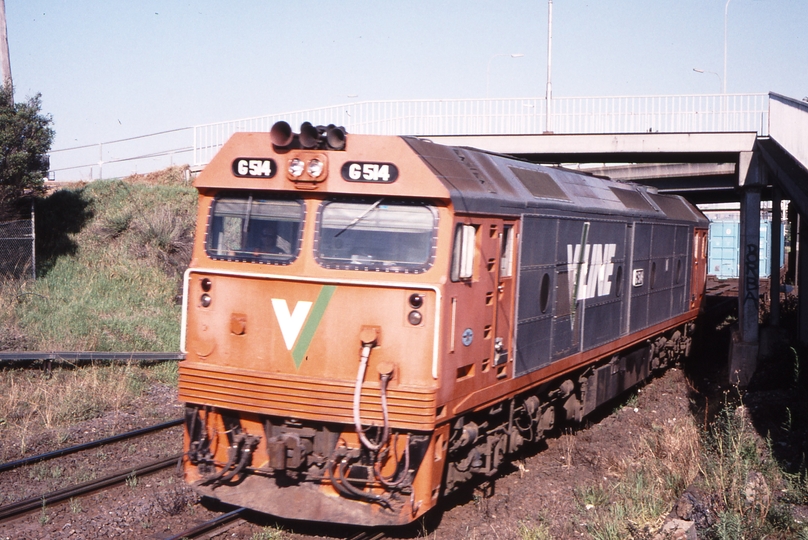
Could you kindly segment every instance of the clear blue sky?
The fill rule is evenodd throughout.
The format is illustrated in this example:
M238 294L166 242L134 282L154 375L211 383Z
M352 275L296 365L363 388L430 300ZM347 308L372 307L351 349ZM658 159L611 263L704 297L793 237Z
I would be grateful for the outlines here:
M547 0L459 1L306 1L5 0L11 63L17 101L41 92L44 112L52 115L56 132L54 149L99 142L199 124L324 106L358 100L485 98L487 68L491 60L490 97L536 97L545 95L547 50ZM723 71L724 17L725 0L555 0L553 7L553 93L555 97L719 93ZM728 11L728 93L775 92L799 99L808 96L808 0L731 0ZM493 54L522 53L522 58L492 57ZM715 72L699 74L693 68Z

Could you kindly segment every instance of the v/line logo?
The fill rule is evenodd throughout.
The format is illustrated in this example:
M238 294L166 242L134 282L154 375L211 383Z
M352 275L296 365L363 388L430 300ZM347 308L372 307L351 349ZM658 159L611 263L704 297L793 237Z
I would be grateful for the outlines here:
M293 312L290 313L286 300L273 298L271 302L276 315L287 350L291 350L302 328L313 302L303 301L297 302Z
M570 279L569 293L571 302L579 300L609 295L611 291L614 266L613 259L616 252L616 244L585 244L567 245L567 268ZM577 282L577 291L574 290Z
M305 357L316 330L320 323L326 308L336 288L335 286L323 286L314 303L307 301L298 301L291 312L286 299L273 298L271 301L287 350L291 351L295 366L299 369L300 365Z

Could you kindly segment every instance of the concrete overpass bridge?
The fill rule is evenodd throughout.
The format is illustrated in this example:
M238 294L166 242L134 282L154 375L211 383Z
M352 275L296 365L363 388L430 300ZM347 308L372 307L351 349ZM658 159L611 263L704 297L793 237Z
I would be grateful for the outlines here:
M739 295L739 329L733 339L730 372L734 380L745 386L756 366L760 330L758 325L759 293L758 265L761 200L772 200L775 209L785 197L798 209L799 218L793 230L799 231L797 284L808 283L808 102L773 94L552 99L550 104L543 99L366 102L194 127L194 163L201 168L234 131L268 131L275 121L284 120L295 126L307 120L315 124L341 123L349 133L418 135L443 144L473 147L511 155L539 163L585 166L591 172L656 187L661 192L678 193L695 202L740 201L742 271ZM771 276L779 276L780 212L773 212ZM808 294L799 296L800 340L808 344ZM771 326L779 325L779 280L771 280Z

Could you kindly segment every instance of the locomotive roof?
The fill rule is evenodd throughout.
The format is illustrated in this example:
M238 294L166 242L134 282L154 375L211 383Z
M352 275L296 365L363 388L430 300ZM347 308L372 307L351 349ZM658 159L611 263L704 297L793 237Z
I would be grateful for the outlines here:
M193 184L199 189L246 189L295 191L299 188L291 178L284 178L286 160L296 156L319 157L330 162L334 171L323 185L323 191L348 195L406 197L451 201L456 211L463 213L513 215L546 213L624 215L640 219L670 219L706 225L708 221L700 211L679 196L656 194L639 185L618 182L580 172L538 165L502 155L471 148L447 146L415 137L346 135L345 151L274 147L269 133L234 133ZM385 163L401 171L400 181L362 183L348 180L341 170L350 163ZM264 164L272 160L272 176L235 174L235 163L254 160Z
M680 196L653 193L640 185L619 182L575 171L539 165L473 148L445 146L413 137L403 137L407 142L446 186L457 211L473 213L521 214L544 213L549 209L564 212L628 215L636 217L663 218L699 223L705 226L709 221L700 211Z

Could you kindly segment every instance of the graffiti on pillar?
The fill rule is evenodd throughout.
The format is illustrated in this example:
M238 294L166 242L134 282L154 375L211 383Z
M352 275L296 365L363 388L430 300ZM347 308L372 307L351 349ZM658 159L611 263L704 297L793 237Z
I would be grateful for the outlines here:
M757 245L753 244L747 244L746 247L744 267L745 283L745 293L744 302L751 300L758 301L759 297L759 277L758 273L759 261L758 253L759 249Z

